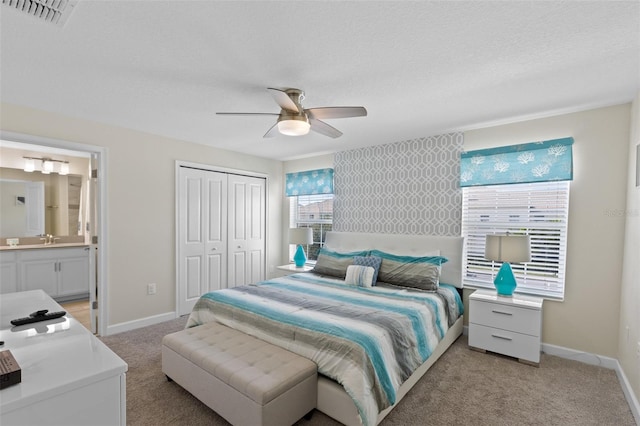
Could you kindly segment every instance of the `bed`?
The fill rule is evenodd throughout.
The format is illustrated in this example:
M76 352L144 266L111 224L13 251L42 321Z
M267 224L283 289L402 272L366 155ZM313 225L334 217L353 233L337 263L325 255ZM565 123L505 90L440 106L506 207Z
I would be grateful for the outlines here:
M427 259L430 263L446 257L446 263L438 263L439 285L436 291L427 291L379 282L374 287L345 285L345 278L316 273L325 271L318 267L316 272L295 274L247 286L221 290L203 295L189 317L187 328L211 321L216 321L306 357L317 363L319 372L317 409L346 425L374 425L379 424L462 332L461 268L462 260L462 237L457 237L328 232L324 246L325 253L342 254L350 260L352 254L389 254L389 259Z

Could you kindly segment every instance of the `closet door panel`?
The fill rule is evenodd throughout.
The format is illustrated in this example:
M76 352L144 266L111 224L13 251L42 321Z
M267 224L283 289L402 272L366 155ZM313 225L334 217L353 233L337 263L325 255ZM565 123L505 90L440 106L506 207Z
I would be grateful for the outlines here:
M177 190L178 238L178 272L177 309L180 315L189 314L199 297L206 292L258 282L265 279L266 179L180 166L178 170Z
M202 260L201 256L195 255L197 256L190 256L185 259L185 274L184 276L186 284L186 299L197 299L201 295L202 289L201 282L202 284L202 270L201 266Z
M226 218L227 174L183 167L179 167L178 183L178 269L177 310L180 315L188 314L202 294L225 287L227 262L226 255Z

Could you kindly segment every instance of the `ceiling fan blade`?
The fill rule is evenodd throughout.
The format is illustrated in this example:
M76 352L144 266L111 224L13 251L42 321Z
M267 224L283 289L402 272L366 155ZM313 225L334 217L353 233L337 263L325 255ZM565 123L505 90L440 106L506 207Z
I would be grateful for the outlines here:
M310 128L312 130L319 133L332 138L336 138L340 137L343 133L326 123L317 119L313 118L309 118Z
M268 88L268 90L271 94L278 105L284 110L291 111L295 113L302 113L296 104L289 96L285 91L278 89L272 88Z
M366 116L368 111L363 107L320 107L318 108L310 108L305 110L309 115L310 118L322 119L343 118Z
M277 122L264 134L263 138L271 138L277 136L279 133L278 127L277 126Z
M279 116L279 114L277 113L253 113L233 112L216 112L216 115L225 115L246 116L261 116L259 115L266 116Z

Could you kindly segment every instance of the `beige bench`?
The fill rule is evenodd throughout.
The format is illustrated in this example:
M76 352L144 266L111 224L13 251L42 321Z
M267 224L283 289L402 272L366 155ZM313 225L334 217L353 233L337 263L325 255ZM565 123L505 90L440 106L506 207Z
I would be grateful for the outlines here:
M165 375L188 391L232 424L237 426L278 425L290 425L312 412L316 405L317 395L317 367L314 362L281 348L217 323L209 323L164 336L162 343L162 370Z

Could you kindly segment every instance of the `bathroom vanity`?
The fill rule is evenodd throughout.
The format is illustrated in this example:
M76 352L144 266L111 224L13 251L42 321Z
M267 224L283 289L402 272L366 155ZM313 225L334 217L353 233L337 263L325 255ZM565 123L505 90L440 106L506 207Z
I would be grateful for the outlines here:
M90 271L92 270L91 247L83 243L63 243L46 245L42 244L10 246L0 246L0 294L41 289L57 301L64 301L88 297L90 289Z

